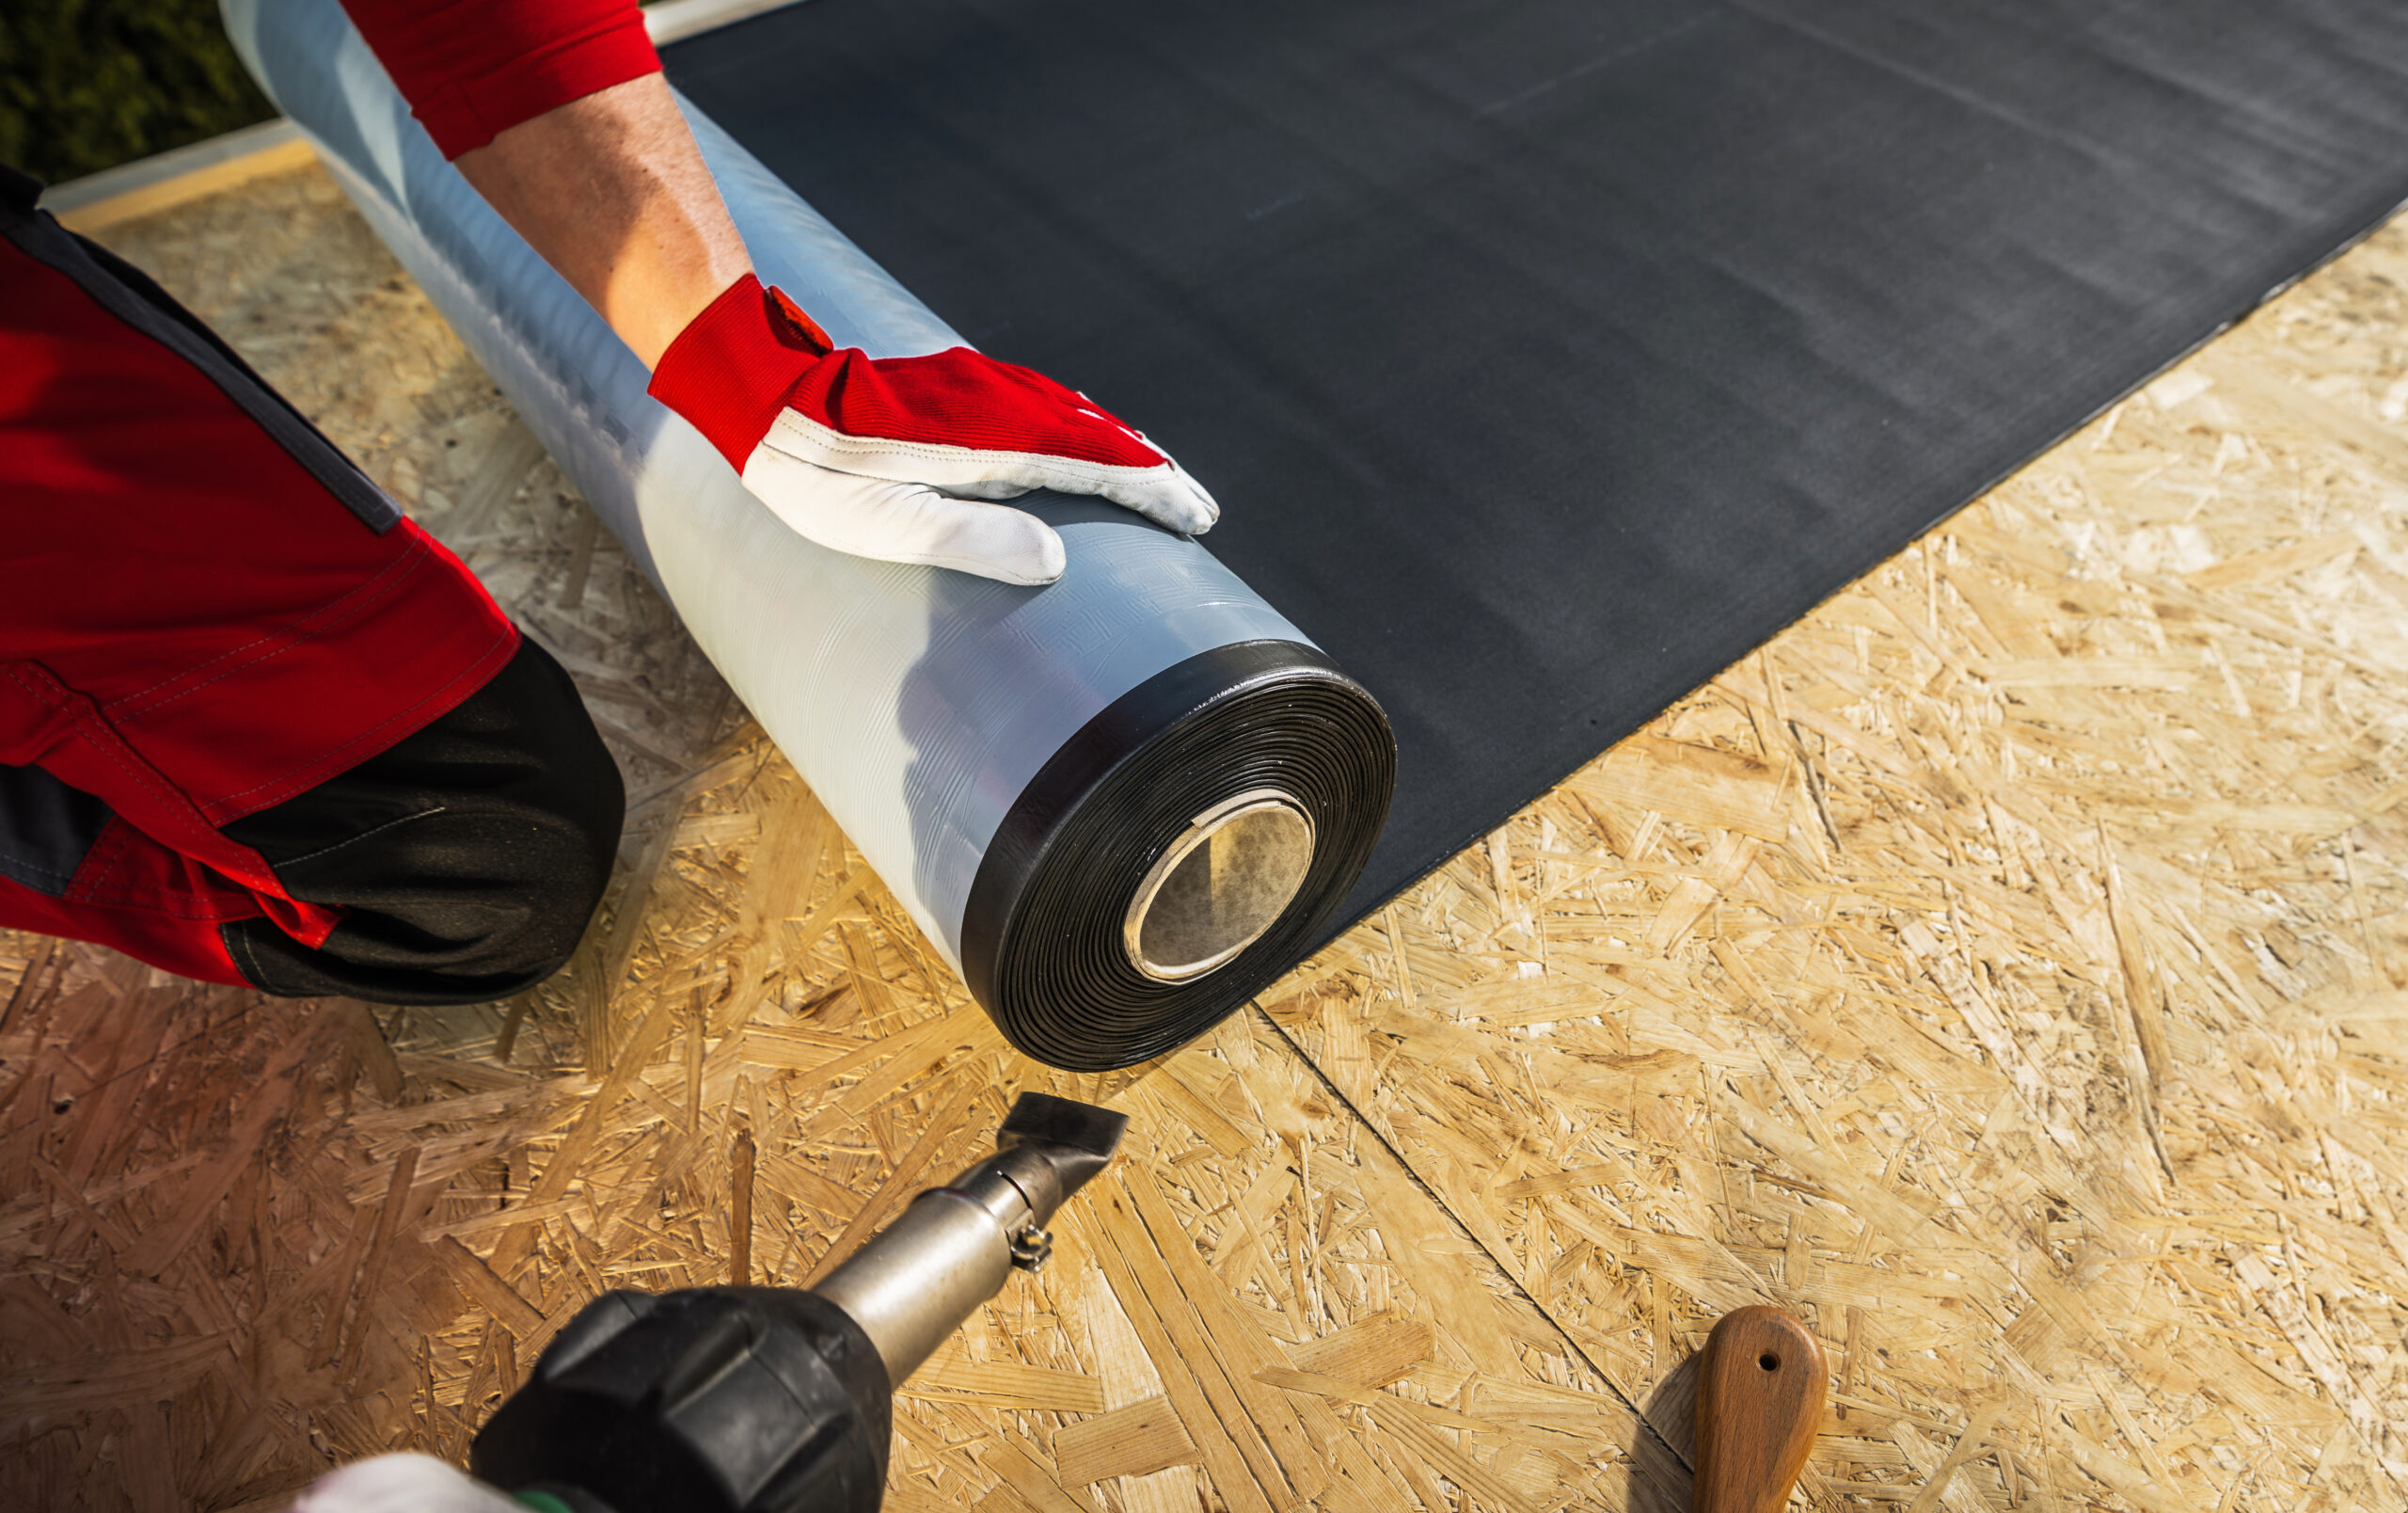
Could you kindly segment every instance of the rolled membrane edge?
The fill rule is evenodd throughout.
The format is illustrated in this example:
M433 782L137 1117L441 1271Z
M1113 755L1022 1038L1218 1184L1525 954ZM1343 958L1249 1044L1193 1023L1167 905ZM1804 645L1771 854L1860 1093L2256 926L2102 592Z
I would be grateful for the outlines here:
M1395 788L1395 741L1380 706L1315 646L1266 639L1210 648L1153 676L1090 720L1031 780L990 841L967 900L961 964L967 984L1014 1045L1038 1060L1074 1071L1114 1071L1166 1053L1207 1030L1287 970L1317 942L1369 860ZM1171 849L1198 829L1209 830L1149 896L1142 888ZM1203 953L1209 970L1180 976L1183 953ZM1171 953L1155 960L1148 937L1164 940ZM1133 903L1153 908L1133 920Z

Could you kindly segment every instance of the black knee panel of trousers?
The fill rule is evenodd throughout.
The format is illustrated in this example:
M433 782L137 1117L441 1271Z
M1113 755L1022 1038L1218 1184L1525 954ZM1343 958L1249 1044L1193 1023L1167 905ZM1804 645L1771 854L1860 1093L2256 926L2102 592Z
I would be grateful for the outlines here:
M223 832L263 855L293 897L346 911L324 947L309 949L261 918L229 925L223 935L235 963L255 987L284 995L341 995L383 1003L430 1005L488 1001L539 982L567 961L603 893L625 816L623 782L565 671L533 641L522 639L518 652L492 679L453 709L381 754L279 804L228 824Z

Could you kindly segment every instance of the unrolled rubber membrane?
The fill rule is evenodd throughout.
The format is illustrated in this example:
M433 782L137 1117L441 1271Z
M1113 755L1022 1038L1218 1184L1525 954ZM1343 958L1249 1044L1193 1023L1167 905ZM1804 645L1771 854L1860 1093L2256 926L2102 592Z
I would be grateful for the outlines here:
M1038 589L838 554L798 537L758 503L704 438L644 393L650 374L590 308L490 209L436 151L335 0L223 0L230 35L261 87L304 129L357 209L429 295L858 848L1014 1044L1036 1059L1075 1071L1122 1068L1176 1048L1244 1003L1319 940L1370 854L1395 784L1395 746L1385 716L1370 695L1199 545L1101 502L1038 493L1018 500L1062 534L1069 566L1059 582ZM1258 789L1288 795L1310 825L1311 858L1287 906L1226 964L1175 981L1146 971L1128 947L1131 904L1159 859L1219 805ZM893 358L964 344L951 329L691 105L681 103L763 280L783 287L841 343Z

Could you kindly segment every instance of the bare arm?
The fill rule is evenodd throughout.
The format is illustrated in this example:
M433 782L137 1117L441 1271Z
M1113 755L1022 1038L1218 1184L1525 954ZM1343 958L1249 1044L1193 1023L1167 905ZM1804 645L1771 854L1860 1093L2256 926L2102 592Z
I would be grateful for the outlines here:
M1063 386L961 347L883 361L834 342L781 291L763 287L667 83L635 0L341 0L436 148L653 371L647 391L701 434L768 509L799 534L840 552L962 570L1022 585L1053 582L1066 568L1064 543L1038 516L990 502L1042 487L1104 496L1178 532L1208 530L1219 512L1210 495L1144 436Z
M664 79L653 72L610 87L515 125L456 158L456 166L479 192L598 312L650 368L692 318L752 267L747 252Z

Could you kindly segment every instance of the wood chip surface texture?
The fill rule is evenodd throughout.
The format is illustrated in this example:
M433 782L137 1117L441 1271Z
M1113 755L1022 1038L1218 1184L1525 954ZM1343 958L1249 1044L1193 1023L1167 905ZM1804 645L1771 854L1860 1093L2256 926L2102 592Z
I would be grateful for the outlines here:
M452 1458L562 1321L605 1288L801 1281L976 1150L1019 1089L1107 1100L1133 1118L1129 1154L1060 1223L1054 1263L985 1307L898 1399L890 1507L1007 1513L1508 1513L1685 1507L1692 1354L1720 1312L1772 1301L1802 1314L1834 1362L1832 1401L1796 1505L1814 1509L2375 1511L2408 1505L2408 231L2385 230L2261 311L1511 819L1187 1051L1109 1079L1052 1075L1009 1051L324 173L309 167L108 231L109 241L189 302L457 552L575 677L626 773L632 805L614 890L569 970L512 1002L441 1011L279 1000L179 981L102 949L0 935L0 1505L273 1510L334 1460L410 1446Z

